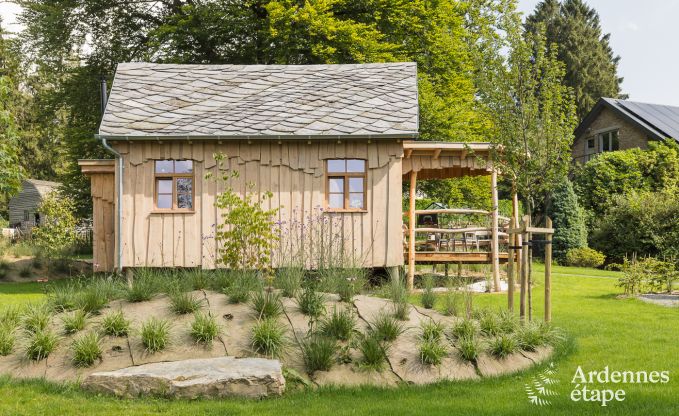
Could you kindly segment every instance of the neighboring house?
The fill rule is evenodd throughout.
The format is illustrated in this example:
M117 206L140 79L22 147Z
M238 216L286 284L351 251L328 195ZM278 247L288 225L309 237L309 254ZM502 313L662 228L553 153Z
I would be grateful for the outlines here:
M647 149L649 141L670 139L679 140L679 107L645 103L609 98L601 98L580 124L575 131L575 140L572 152L575 162L584 163L602 152L636 148Z
M491 174L489 145L411 141L418 136L417 70L415 63L285 66L190 65L119 63L97 138L120 155L114 160L80 160L83 172L91 177L94 208L94 264L99 271L135 267L216 267L215 225L222 220L214 202L224 185L205 178L206 172L218 177L220 166L214 154L226 155L221 169L240 172L229 184L241 196L251 182L255 193L273 192L266 206L280 208L278 218L283 238L308 247L329 244L311 231L320 223L331 224L333 236L338 236L347 252L367 267L392 267L404 264L402 178L410 179L413 196L416 178L425 179ZM476 253L474 261L491 258L484 253Z
M30 228L35 225L39 225L41 217L41 213L37 210L44 197L56 189L62 184L55 182L32 179L25 179L22 183L19 193L9 200L8 208L9 210L9 221L10 227Z

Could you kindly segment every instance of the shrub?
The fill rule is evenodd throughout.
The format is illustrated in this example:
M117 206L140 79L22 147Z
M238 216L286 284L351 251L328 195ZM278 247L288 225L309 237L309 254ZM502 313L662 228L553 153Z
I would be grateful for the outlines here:
M274 283L276 288L281 289L283 297L294 298L301 287L302 282L304 278L305 272L303 267L295 265L289 265L278 269Z
M433 289L434 289L434 282L432 276L427 276L424 280L424 286L423 291L421 297L421 301L424 308L429 309L433 309L436 299L436 294Z
M130 302L141 302L148 301L155 295L161 291L162 284L156 271L149 269L139 269L135 274L134 278L131 285L127 290L126 295L126 299Z
M430 365L440 365L447 352L446 346L442 344L440 340L433 340L422 340L419 345L419 353L420 359L423 364Z
M553 221L554 234L553 237L553 256L557 261L562 262L565 260L566 254L569 250L587 246L587 229L585 211L580 205L572 184L567 178L562 183L554 189L551 202L548 207L547 214ZM542 245L533 246L540 249L538 254L542 255L544 249Z
M384 341L391 342L397 339L397 337L403 333L405 329L402 323L398 322L393 316L382 312L377 315L371 325L371 330L377 339Z
M221 217L222 222L216 225L215 239L218 243L218 262L234 269L243 269L266 270L270 264L271 252L278 238L274 228L274 219L278 212L278 208L268 210L264 208L265 201L274 195L270 192L253 192L254 184L248 182L247 187L242 196L226 184L225 190L217 195L214 205L222 211ZM226 182L232 177L238 177L238 171L230 171L218 177ZM224 156L215 154L215 158L221 167Z
M210 345L219 334L220 330L218 324L211 315L203 313L196 313L191 328L191 336L196 342Z
M443 339L444 333L444 327L440 322L436 322L432 320L430 320L421 324L421 332L420 339L423 341L439 341Z
M283 306L281 302L280 295L270 290L266 290L255 293L252 299L251 305L256 314L258 319L269 318L276 318L283 314Z
M473 320L469 319L463 319L453 325L451 333L455 338L460 339L470 339L475 337L478 332L478 328L476 324Z
M35 304L29 306L25 309L21 318L21 323L24 329L30 333L34 333L42 331L46 329L51 320L51 311L45 304Z
M68 248L72 245L76 238L75 230L77 223L74 215L75 209L75 203L71 198L58 192L52 192L43 198L41 204L36 210L42 214L41 227L34 227L31 233L32 241L40 252L45 254L51 260L63 255Z
M25 354L28 359L36 361L39 361L48 357L55 348L58 342L58 337L51 331L44 329L31 333L26 347Z
M334 358L337 345L335 340L331 338L314 334L309 337L301 343L302 354L305 367L309 373L313 373L317 371L329 371L334 363Z
M0 279L2 279L6 278L9 272L10 268L10 264L9 262L5 260L0 258Z
M458 351L461 358L467 361L473 362L476 361L481 352L481 347L479 341L474 337L467 337L458 339L457 344Z
M96 360L102 358L101 339L99 335L95 332L91 331L75 339L71 346L73 356L72 358L73 362L76 367L89 367L93 365Z
M64 328L64 334L72 334L82 330L84 328L88 315L85 311L81 310L76 310L71 313L65 315L61 318Z
M280 357L286 348L287 342L285 335L286 330L284 326L279 323L276 319L267 318L258 321L252 329L251 338L251 344L255 352L259 353L268 357Z
M494 356L498 358L504 358L510 355L518 350L518 344L515 338L510 334L501 334L496 337L492 338L489 342L488 347L489 352Z
M6 356L12 353L15 343L16 339L15 332L15 328L11 326L6 324L0 323L0 356Z
M261 288L261 282L254 272L246 271L238 271L234 273L234 278L231 286L225 289L225 293L227 294L230 303L245 303L251 298L251 292Z
M605 262L605 257L603 253L588 247L578 248L570 249L566 254L565 264L568 266L583 267L600 267Z
M308 316L315 320L316 320L326 313L325 304L325 295L319 292L316 292L312 284L310 284L305 286L301 292L297 295L296 299L299 309L303 314Z
M361 360L359 364L363 367L378 371L381 370L386 362L386 349L387 347L375 333L371 331L361 337L358 345L358 349L361 354Z
M170 308L172 312L178 315L193 313L199 310L202 306L202 300L196 298L192 293L186 292L176 291L170 295Z
M27 278L31 276L33 270L30 264L27 264L20 267L19 272L19 276L23 278Z
M653 257L649 257L630 262L626 260L622 267L623 271L623 277L619 278L617 286L622 287L626 294L634 295L643 292L647 292L666 291L670 293L673 289L673 284L679 277L679 273L673 263L661 261Z
M170 339L170 323L167 321L153 317L142 324L141 333L142 344L143 344L147 352L154 353L163 350L168 346Z
M116 311L118 312L113 312L105 316L102 320L102 329L106 335L118 337L127 336L129 333L131 322L125 318L122 311Z
M319 328L322 334L333 339L344 341L349 340L354 332L356 327L356 319L352 311L349 309L338 310L335 306L331 315L321 321Z

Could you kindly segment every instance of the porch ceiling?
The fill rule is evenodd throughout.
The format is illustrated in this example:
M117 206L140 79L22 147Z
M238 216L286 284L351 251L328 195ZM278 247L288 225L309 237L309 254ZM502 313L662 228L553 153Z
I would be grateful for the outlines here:
M438 142L412 141L403 141L404 155L402 166L402 174L406 175L413 171L417 172L417 179L439 179L454 178L466 176L476 176L491 175L492 165L490 159L491 143Z

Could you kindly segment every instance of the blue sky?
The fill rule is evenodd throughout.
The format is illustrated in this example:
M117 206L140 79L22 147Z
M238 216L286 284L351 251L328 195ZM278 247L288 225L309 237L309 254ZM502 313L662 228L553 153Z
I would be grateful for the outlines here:
M679 0L588 0L588 3L598 11L604 32L611 33L611 44L616 54L620 55L619 74L625 78L622 86L623 92L629 94L631 100L679 106ZM17 31L21 28L13 24L19 7L8 1L0 0L0 14L10 30ZM531 12L540 0L519 0L519 9L527 15Z

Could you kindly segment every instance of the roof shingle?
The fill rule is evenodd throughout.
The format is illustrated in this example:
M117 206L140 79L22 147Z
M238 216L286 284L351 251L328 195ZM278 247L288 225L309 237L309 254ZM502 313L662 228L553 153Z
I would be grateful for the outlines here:
M225 138L243 136L353 136L378 135L415 137L418 132L417 74L415 63L396 63L329 65L192 65L136 63L120 63L117 69L115 79L98 133L104 137L185 136L219 136Z

